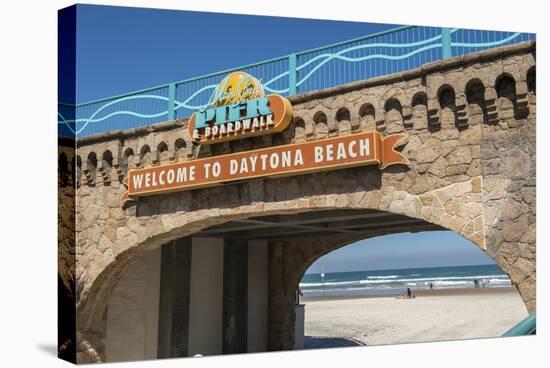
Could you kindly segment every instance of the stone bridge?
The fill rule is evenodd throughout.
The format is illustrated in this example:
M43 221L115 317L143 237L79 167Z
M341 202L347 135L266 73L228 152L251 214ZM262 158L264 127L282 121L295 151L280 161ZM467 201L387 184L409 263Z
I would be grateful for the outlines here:
M91 361L193 355L193 322L202 314L188 301L195 296L192 272L201 272L204 280L219 272L223 294L204 298L203 306L220 304L217 316L220 343L215 353L292 349L294 345L294 294L304 271L320 256L354 241L391 233L449 229L469 240L487 254L509 275L531 313L535 310L535 124L536 118L535 43L527 42L424 65L418 69L291 97L294 118L290 126L282 133L211 145L195 145L189 138L186 119L146 127L82 138L75 142L61 141L59 159L60 252L59 269L64 318L76 315L78 361ZM405 133L398 149L411 161L409 166L394 166L383 170L370 166L282 178L268 178L143 198L124 205L122 181L129 169L355 133L371 129L386 134ZM160 285L154 297L159 305L152 323L145 318L131 324L139 327L143 337L138 342L151 348L135 355L117 355L115 345L137 338L123 335L124 314L145 313L148 298L134 299L139 282ZM144 281L128 276L131 269L150 270L152 263L162 264L160 274ZM222 239L217 251L204 256L200 267L193 264L203 248L197 248L195 242L214 242ZM251 336L263 333L263 346L251 347ZM253 313L263 317L264 330L256 329ZM70 324L60 333L71 341ZM261 294L263 303L249 302Z

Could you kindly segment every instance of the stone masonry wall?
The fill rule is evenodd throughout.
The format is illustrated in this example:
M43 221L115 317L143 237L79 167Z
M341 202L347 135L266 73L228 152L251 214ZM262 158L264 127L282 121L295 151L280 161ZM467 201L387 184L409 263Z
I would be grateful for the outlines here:
M79 139L77 157L68 157L69 169L77 187L75 271L78 291L77 328L101 357L104 353L105 309L112 290L129 265L152 250L170 241L233 219L264 215L302 212L320 209L355 208L373 209L404 215L457 232L489 254L514 282L531 312L535 306L535 43L528 42L434 63L410 71L292 97L294 121L282 133L207 146L197 146L190 141L184 120ZM354 133L374 129L384 134L406 133L398 148L409 158L410 166L396 166L381 170L371 166L283 178L258 180L205 189L142 198L129 205L122 204L123 180L128 169L295 142L301 142ZM299 249L288 244L272 244L270 248L270 270L284 267L290 275L281 285L292 287L307 265L328 249L302 256L299 263L285 263L291 256L276 259L277 255L300 253ZM284 296L270 298L270 311L285 313ZM287 348L273 337L270 348ZM347 243L343 241L326 246L332 249ZM293 323L291 311L286 310L288 323Z

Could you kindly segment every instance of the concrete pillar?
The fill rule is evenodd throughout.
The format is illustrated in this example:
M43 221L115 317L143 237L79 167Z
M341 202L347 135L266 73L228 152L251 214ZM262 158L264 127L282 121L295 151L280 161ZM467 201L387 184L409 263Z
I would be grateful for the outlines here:
M224 245L222 239L206 238L192 238L191 284L189 327L189 357L197 354L206 355L217 355L222 353L222 309L223 279L223 263Z
M304 349L304 342L305 320L305 304L295 305L295 329L294 334L295 338L294 345L294 350Z
M225 240L224 245L224 269L223 273L224 277L223 294L223 327L222 348L223 354L245 353L247 350L247 320L248 316L247 309L248 300L247 296L248 292L248 242L245 240Z
M161 248L161 271L160 294L158 333L158 347L157 358L183 357L187 356L188 350L190 283L191 258L192 254L191 239L187 237L172 242L166 245Z
M105 357L107 362L151 359L155 359L157 355L157 332L159 316L159 297L161 254L160 249L151 252L131 266L123 276L114 290L108 305L105 342Z
M260 352L267 351L268 311L268 245L266 241L253 241L248 242L248 311L247 352Z

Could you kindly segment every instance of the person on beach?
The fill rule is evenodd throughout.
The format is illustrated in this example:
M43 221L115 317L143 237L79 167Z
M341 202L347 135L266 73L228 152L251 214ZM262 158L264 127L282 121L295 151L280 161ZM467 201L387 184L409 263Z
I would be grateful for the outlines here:
M474 281L474 287L477 288L479 287L479 282L476 278Z
M408 287L407 290L407 298L409 298L410 299L414 297L412 293L412 291L410 287Z
M429 283L429 289L433 289L433 283L431 280Z

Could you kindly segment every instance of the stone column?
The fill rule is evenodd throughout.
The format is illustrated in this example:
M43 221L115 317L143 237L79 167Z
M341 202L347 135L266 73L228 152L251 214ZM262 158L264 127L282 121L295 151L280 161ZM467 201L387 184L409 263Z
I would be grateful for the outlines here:
M534 116L524 120L501 120L499 125L484 125L482 130L481 151L482 193L485 243L487 252L508 275L520 293L529 312L535 312L536 306L536 136L536 124Z
M187 237L172 242L162 247L161 254L161 275L160 296L158 334L158 343L157 358L183 357L187 356L189 340L188 338L189 328L190 282L191 254L191 238Z
M269 287L268 306L268 350L272 351L289 350L293 349L294 341L295 312L294 307L295 290L288 290L285 271L284 246L284 241L275 241L269 243L268 258Z
M223 294L223 327L222 348L223 354L245 353L247 350L247 305L248 300L247 296L248 292L248 242L244 240L224 240L224 268L223 273L224 277Z

